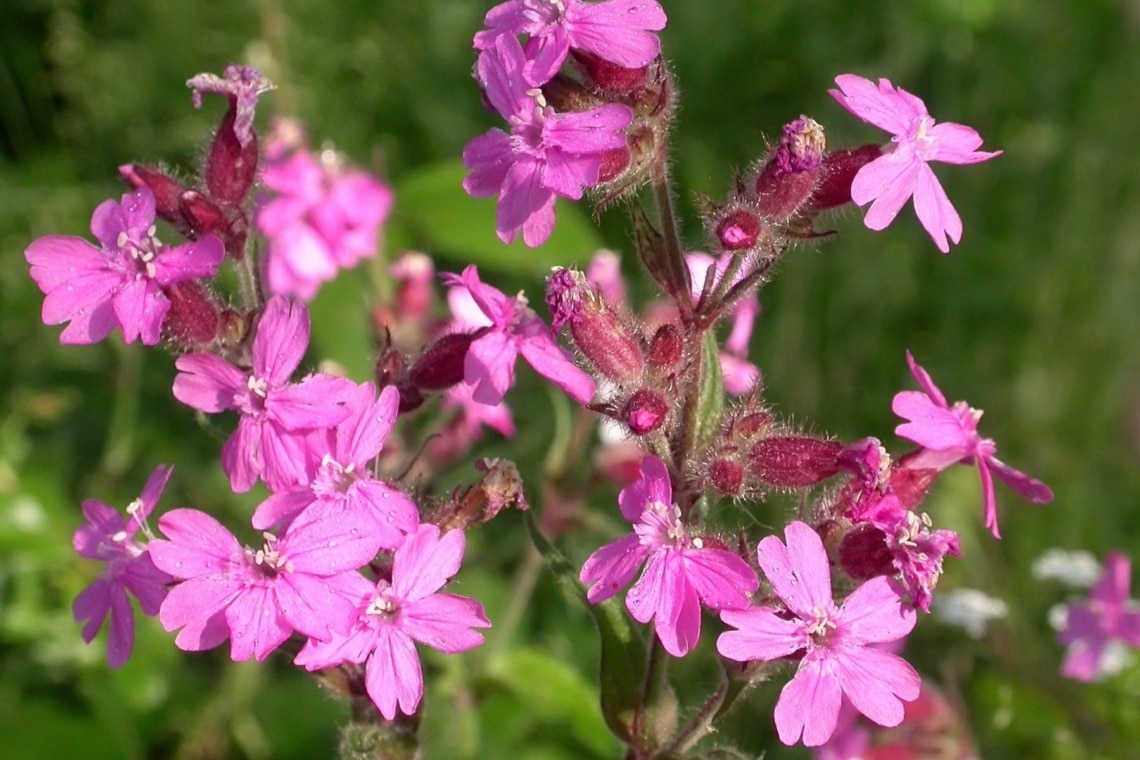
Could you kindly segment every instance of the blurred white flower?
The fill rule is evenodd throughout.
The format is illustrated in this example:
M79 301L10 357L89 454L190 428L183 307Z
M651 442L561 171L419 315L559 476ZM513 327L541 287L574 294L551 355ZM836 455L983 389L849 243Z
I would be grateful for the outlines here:
M1099 580L1103 571L1102 565L1093 554L1086 551L1071 551L1055 548L1047 551L1036 560L1032 567L1033 576L1039 580L1051 580L1058 581L1073 588L1089 588Z
M992 620L1007 617L1009 608L1005 602L974 589L959 588L935 596L933 610L936 616L945 624L963 628L972 638L979 638L984 635L987 624Z

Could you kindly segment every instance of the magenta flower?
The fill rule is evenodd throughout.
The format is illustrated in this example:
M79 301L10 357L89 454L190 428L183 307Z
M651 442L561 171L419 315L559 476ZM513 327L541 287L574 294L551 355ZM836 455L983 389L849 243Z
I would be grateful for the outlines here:
M108 665L113 668L120 668L130 656L134 640L134 618L127 591L136 597L144 614L156 615L166 595L166 587L173 579L154 565L145 545L134 539L138 529L144 527L170 476L173 468L160 465L152 473L138 499L129 504L124 515L105 503L95 500L84 500L82 510L89 523L75 530L72 546L81 557L106 562L105 570L75 600L72 607L73 615L77 622L87 621L82 630L83 639L90 644L110 612L110 622L107 650Z
M785 528L786 546L776 535L763 539L758 546L758 561L774 591L787 608L761 607L721 612L721 620L737 629L720 635L716 647L723 656L736 661L771 661L803 652L794 676L781 692L774 715L780 741L789 746L802 738L805 746L821 746L835 732L843 696L858 711L881 726L897 726L904 717L903 702L918 698L921 678L905 660L874 645L900 640L911 632L917 620L914 610L906 606L888 578L876 577L857 588L837 608L833 600L828 557L820 537L809 525L796 521Z
M230 637L232 660L239 661L254 657L261 662L294 632L327 641L336 632L347 633L355 616L354 599L371 584L356 571L376 557L380 541L368 522L341 512L332 514L315 508L298 517L279 537L266 533L264 546L258 550L241 546L235 537L213 517L193 509L176 509L160 517L159 527L169 540L154 539L148 547L155 566L181 581L170 590L158 614L165 631L180 629L175 644L184 651L199 651L216 647Z
M326 152L318 159L304 145L304 136L297 124L280 120L271 135L262 182L272 193L262 201L255 218L255 224L268 240L266 271L270 291L277 295L293 295L309 301L322 283L334 278L341 269L354 267L362 260L376 254L379 248L379 229L392 208L393 194L389 188L367 173L344 165L336 158L326 159Z
M851 200L861 206L874 201L864 219L867 228L880 231L892 222L906 201L913 196L915 209L921 223L943 253L950 252L947 237L956 244L960 242L962 231L961 219L927 162L937 161L955 164L973 164L999 156L1002 151L986 152L976 151L983 141L977 131L964 125L948 122L936 124L921 99L900 88L895 88L888 79L880 79L878 85L857 75L843 74L834 79L841 89L828 92L846 109L863 120L892 133L893 148L859 169L851 185Z
M469 265L461 275L444 274L445 282L452 289L448 300L462 325L480 328L482 334L471 343L465 358L465 381L475 387L471 396L476 402L493 406L499 404L514 381L514 365L520 353L539 374L560 388L579 404L589 403L595 391L595 384L591 377L575 365L569 356L555 341L549 329L528 306L521 294L513 299L481 281L475 265ZM470 301L454 289L465 288Z
M122 195L121 204L109 199L98 206L91 219L91 232L101 245L99 249L80 237L53 235L35 240L24 252L33 279L45 296L41 319L49 325L71 322L60 335L61 344L90 344L103 340L116 326L121 328L124 341L130 344L137 339L149 346L159 342L163 320L172 305L162 289L171 284L214 276L225 254L222 242L212 234L180 246L165 248L155 237L155 197L148 188Z
M521 231L525 244L533 248L548 240L555 222L555 196L580 199L586 187L598 184L603 152L625 148L627 142L622 132L634 118L630 107L612 103L585 112L557 114L524 77L525 56L516 37L502 34L478 58L477 75L492 105L511 124L511 135L495 128L469 142L463 153L464 166L472 172L464 181L464 189L474 197L498 196L496 231L503 242L512 242Z
M586 560L580 573L580 581L588 586L587 599L594 604L607 600L632 581L638 569L644 564L644 572L627 594L626 607L641 624L654 620L656 633L666 651L676 657L683 657L698 643L701 623L700 603L716 610L745 608L759 584L755 573L743 559L726 549L704 545L702 538L693 535L681 519L679 507L672 502L672 487L668 471L660 459L648 455L641 463L639 479L622 490L618 498L623 516L634 525L634 533L601 547Z
M920 453L907 461L907 467L914 470L931 469L940 471L956 463L976 464L980 473L984 496L985 524L996 538L1000 538L991 470L1026 500L1035 504L1044 504L1052 500L1054 493L1044 484L996 459L997 445L990 439L982 439L977 432L977 425L983 413L960 401L951 406L925 370L918 365L908 350L907 361L913 375L924 392L904 391L896 394L892 403L894 413L909 422L896 427L896 434L924 447Z
M395 387L386 387L377 400L375 387L369 382L359 386L346 403L349 416L326 435L312 438L321 445L309 449L308 456L318 462L314 479L305 487L276 494L261 504L254 513L252 524L257 530L286 526L314 505L320 504L326 514L349 513L354 519L363 518L375 535L382 549L394 549L403 542L405 534L415 529L419 522L419 512L415 505L403 492L372 476L371 463L379 454L395 423L399 404L399 394Z
M390 583L384 579L358 596L355 622L347 635L338 635L325 642L309 641L293 661L311 671L346 663L365 664L365 685L368 695L385 719L393 721L398 711L406 715L415 715L423 694L423 676L415 645L416 641L451 655L482 645L484 636L471 629L490 627L481 605L472 599L439 591L459 569L465 546L464 534L456 529L441 536L438 526L422 523L395 552Z
M1086 682L1092 681L1112 670L1115 649L1118 655L1121 645L1140 648L1140 604L1130 598L1130 559L1124 555L1111 551L1106 557L1103 577L1093 588L1087 601L1075 602L1068 606L1065 627L1059 634L1060 643L1069 647L1060 671L1063 676Z
M667 18L661 6L653 0L607 0L603 2L584 2L580 0L509 0L488 10L484 22L490 28L476 33L474 47L480 50L492 47L500 36L527 34L528 78L533 86L541 86L557 74L570 49L580 49L625 68L641 68L653 61L660 53L660 40L654 32L664 29Z
M351 381L322 374L313 375L297 384L287 384L308 346L310 326L307 307L279 296L270 299L257 325L253 343L252 371L242 370L216 355L196 354L180 357L175 366L179 371L172 388L176 399L202 412L217 413L230 408L241 414L236 431L222 448L222 465L235 492L248 491L260 476L273 492L308 483L314 475L307 463L305 433L335 426L349 414L344 406L356 386Z
M254 137L253 122L259 95L276 87L263 76L259 70L253 67L236 65L229 65L225 68L223 77L208 73L200 73L185 83L192 91L192 102L196 108L201 108L202 93L213 93L229 98L233 104L235 113L233 127L234 133L243 149Z

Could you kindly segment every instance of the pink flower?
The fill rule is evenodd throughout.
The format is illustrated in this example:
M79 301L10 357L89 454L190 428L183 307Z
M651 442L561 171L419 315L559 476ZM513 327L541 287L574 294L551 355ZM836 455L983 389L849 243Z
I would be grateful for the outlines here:
M225 254L222 242L212 234L174 248L165 248L155 237L155 198L149 189L143 188L122 196L121 204L109 199L98 206L91 219L91 230L101 249L78 237L54 235L35 240L24 252L30 266L30 275L45 295L41 319L49 325L71 322L60 335L61 344L92 344L105 338L116 326L121 328L124 342L131 343L138 339L147 346L159 343L163 321L171 305L162 288L175 283L214 276Z
M1122 554L1111 552L1106 557L1103 577L1091 590L1089 600L1068 605L1065 627L1059 634L1060 643L1069 647L1060 671L1063 676L1086 682L1093 681L1111 670L1113 650L1123 644L1133 647L1140 647L1140 604L1130 598L1130 559Z
M302 488L276 494L261 504L254 513L252 524L257 530L285 526L314 505L320 504L327 515L345 511L368 522L382 549L395 549L419 523L418 508L404 493L371 475L371 463L379 454L395 423L399 404L399 393L394 386L385 387L377 400L375 386L366 383L359 386L346 403L349 416L326 435L312 438L318 445L308 450L308 455L319 462L313 482Z
M620 104L608 104L586 112L557 114L524 78L525 56L516 38L504 34L480 54L476 71L492 105L511 125L511 135L495 128L472 140L463 151L464 166L472 172L464 181L464 189L474 197L498 196L496 231L502 242L512 242L521 231L526 245L534 248L549 239L555 220L555 196L580 199L586 187L598 184L603 152L625 148L627 142L622 132L632 121L632 109Z
M909 634L916 622L915 612L903 602L889 580L881 577L867 581L848 596L838 608L833 601L828 557L820 537L809 525L795 521L785 528L786 545L775 535L760 541L757 559L774 591L787 608L761 607L721 612L721 620L738 629L719 636L716 649L725 657L738 661L779 659L803 652L794 677L782 690L774 713L779 739L788 746L802 738L805 746L821 746L836 731L842 699L845 695L855 709L879 725L897 726L904 717L903 701L912 701L919 696L920 678L913 668L898 656L873 646L898 640Z
M330 152L322 153L319 161L304 145L305 138L297 125L287 120L276 123L267 151L267 164L261 180L272 193L262 200L255 218L256 227L266 236L268 243L266 270L270 291L277 295L294 295L308 301L314 296L321 284L334 278L342 268L353 268L362 260L376 254L379 248L379 229L391 209L394 196L389 188L367 173L344 165Z
M918 365L908 350L907 361L913 375L924 392L904 391L896 394L892 403L893 412L909 422L896 427L896 434L923 447L923 451L907 461L907 467L914 470L931 469L940 471L956 463L976 463L981 477L984 495L985 524L996 538L1000 538L997 521L996 504L991 470L1024 498L1037 505L1052 501L1053 493L1046 485L1011 467L996 458L997 445L990 439L982 439L977 432L977 425L983 413L960 401L951 406L925 370Z
M343 406L356 386L351 381L322 374L313 375L297 384L287 384L308 346L310 328L307 307L279 296L271 298L257 326L253 342L253 371L245 371L214 355L194 354L178 358L173 393L178 400L205 413L217 413L230 408L242 414L236 430L222 450L222 463L235 493L249 490L260 476L273 492L308 483L314 474L307 467L305 432L333 427L345 418L349 411Z
M996 157L1002 153L976 151L983 141L977 131L964 125L949 122L936 124L922 100L901 88L896 89L888 79L880 79L878 85L857 75L845 74L835 78L840 89L828 91L843 107L863 120L891 133L894 147L858 170L851 186L851 199L859 206L875 201L864 218L866 226L874 231L882 230L892 222L906 201L912 197L919 220L943 253L950 252L947 237L956 244L961 241L962 221L927 162L938 161L954 164L973 164Z
M615 307L622 307L626 305L626 285L622 276L620 260L617 254L611 251L603 249L596 252L590 261L585 273L587 281L597 286L606 302Z
M373 560L380 545L368 522L351 518L345 511L334 514L312 509L296 519L279 537L266 533L264 546L256 550L241 546L235 537L211 516L193 509L176 509L159 519L159 527L169 540L154 539L148 547L155 566L181 581L170 590L158 614L166 631L181 629L174 643L184 651L199 651L216 647L230 637L232 660L264 659L294 632L327 641L335 632L347 633L355 616L354 598L371 585L356 570Z
M498 404L513 383L515 360L520 353L538 373L567 393L572 399L581 404L589 403L595 391L595 384L591 377L576 366L567 354L555 341L549 329L528 306L524 297L509 298L500 291L481 282L475 265L469 265L461 275L445 275L445 282L450 288L449 301L460 323L482 329L482 334L472 342L465 358L465 381L475 387L471 397L477 402L493 406ZM458 288L464 288L471 301L462 294Z
M698 643L701 623L700 603L716 610L744 608L759 585L756 575L744 560L726 549L707 545L682 522L679 508L672 501L672 488L669 474L660 458L648 456L642 461L639 479L620 492L619 503L623 516L634 525L634 533L603 546L587 559L580 573L580 581L589 586L587 597L593 605L607 599L631 582L644 562L644 572L627 594L626 605L633 617L643 624L654 620L656 633L666 651L676 657L683 657Z
M365 686L369 696L386 720L393 720L398 711L406 715L415 715L423 694L423 676L415 645L416 641L451 655L482 645L484 636L471 629L490 627L481 605L472 599L439 591L459 569L465 546L464 534L456 529L441 536L438 526L422 523L395 553L390 584L386 579L357 596L357 612L354 624L347 635L336 635L326 642L309 641L294 660L311 671L346 663L365 664Z
M484 20L489 29L476 33L474 47L481 50L491 47L503 35L527 34L529 38L527 45L529 81L535 86L543 85L557 74L570 49L581 49L625 68L641 68L653 61L660 52L660 40L654 32L665 28L666 14L655 0L608 0L604 2L584 2L580 0L509 0L489 10Z
M139 498L128 505L125 516L105 503L95 500L83 501L82 510L89 523L77 529L73 537L73 547L81 557L105 562L106 566L102 574L75 598L72 609L75 620L79 622L86 620L82 634L85 641L91 643L110 612L110 623L107 650L108 665L117 669L127 661L133 648L134 634L134 617L127 595L128 590L138 599L141 610L148 615L157 615L166 593L166 586L173 579L154 565L145 545L134 539L136 534L154 508L173 468L160 465L152 473Z
M253 130L253 121L259 96L264 92L275 89L275 85L265 78L259 70L253 67L236 65L229 65L225 68L223 77L208 73L200 73L185 83L192 91L192 102L196 108L201 108L202 93L213 93L227 97L233 105L235 112L233 127L234 133L243 149L255 136Z

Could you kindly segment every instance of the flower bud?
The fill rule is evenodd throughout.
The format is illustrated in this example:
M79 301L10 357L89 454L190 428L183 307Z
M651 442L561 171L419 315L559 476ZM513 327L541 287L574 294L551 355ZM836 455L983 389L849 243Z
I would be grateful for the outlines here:
M755 246L764 228L763 222L759 215L749 209L741 207L730 211L717 222L715 232L717 240L722 248L727 251L733 251L746 250Z
M236 100L231 98L231 103L215 134L207 155L203 178L206 187L214 197L239 205L243 203L254 181L258 163L258 146L256 134L250 129L250 137L243 145L235 131L237 108Z
M851 202L851 185L856 174L863 166L882 155L882 147L877 144L869 144L857 148L837 150L827 153L823 158L818 173L819 180L806 210L813 213L830 209Z
M763 439L753 445L748 454L748 473L765 484L780 487L805 487L814 485L840 472L838 458L844 448L838 441L817 439L799 436L778 436Z
M557 332L568 323L575 344L586 358L602 375L617 382L630 382L640 377L644 369L643 351L638 336L612 305L607 302L597 287L588 282L581 272L559 268L548 280L546 300L551 312L553 329Z
M488 327L478 331L469 333L450 333L439 338L425 349L408 371L407 380L412 387L422 391L442 391L463 381L465 373L465 360L472 342L487 332Z
M669 403L661 393L650 389L643 388L634 392L627 401L621 413L623 419L634 434L643 435L659 429L665 421L669 412Z
M180 197L188 189L171 177L156 169L136 164L126 164L117 168L121 177L132 189L148 188L154 196L156 206L155 210L158 217L175 226L181 231L185 231L186 225L181 213L180 204Z
M898 498L904 509L912 509L920 503L939 474L938 470L929 468L913 469L907 466L908 461L912 458L914 454L908 454L901 458L889 472L888 483L891 490Z
M744 477L744 470L739 463L729 459L722 458L713 461L708 467L708 481L717 491L724 495L735 496L741 493Z
M571 49L571 61L584 80L594 87L599 92L606 95L628 95L645 88L648 82L649 66L633 69L624 68L585 51Z
M781 140L774 154L757 178L755 188L763 212L773 220L782 221L791 218L811 195L816 183L825 144L823 128L816 121L804 116L784 126Z
M648 355L648 360L650 367L659 372L666 372L676 369L680 364L683 356L684 346L680 330L675 323L670 322L659 327L650 344Z
M879 528L866 522L857 526L844 537L839 547L839 564L850 577L858 581L863 581L875 577L895 573L892 553L886 543L886 534Z
M218 339L221 325L220 307L201 284L195 281L182 281L167 286L162 290L170 302L170 307L165 317L163 325L168 337L186 351L195 352L204 351Z

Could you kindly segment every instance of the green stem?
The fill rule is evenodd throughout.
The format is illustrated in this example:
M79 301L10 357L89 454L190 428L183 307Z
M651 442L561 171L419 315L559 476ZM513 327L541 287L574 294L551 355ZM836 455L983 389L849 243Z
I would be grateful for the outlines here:
M722 712L721 708L729 691L729 681L722 668L718 684L713 692L686 726L680 731L669 745L660 753L666 756L681 756L690 749L705 736L711 732L713 722Z
M659 165L655 171L651 186L657 209L662 236L666 251L664 262L669 269L669 280L677 291L670 294L676 301L683 326L690 324L694 315L691 293L691 281L684 255L675 211L671 185L666 171L663 165Z
M698 349L693 351L690 363L682 379L684 386L682 406L682 420L673 443L672 456L675 471L682 480L686 463L690 461L697 438L697 415L699 406L700 388L703 366L704 352L701 348L704 333L691 324L687 329L686 342ZM684 513L692 503L684 487L678 490L678 503ZM691 503L680 503L686 500Z
M630 748L636 758L648 758L653 756L653 738L650 734L652 727L648 721L649 715L653 708L660 701L661 696L667 685L667 677L670 658L666 654L658 638L651 633L653 640L650 646L644 686L641 701L634 719L631 733L637 746Z
M507 606L492 630L495 632L494 638L487 642L487 658L492 659L508 647L529 605L534 589L542 571L543 563L542 557L533 545L528 545L526 553L516 572L512 583Z

